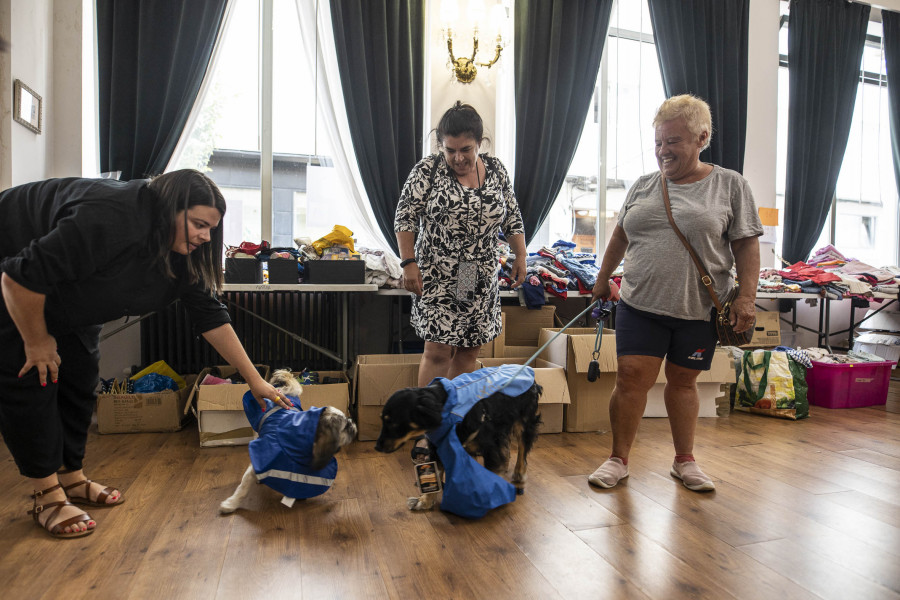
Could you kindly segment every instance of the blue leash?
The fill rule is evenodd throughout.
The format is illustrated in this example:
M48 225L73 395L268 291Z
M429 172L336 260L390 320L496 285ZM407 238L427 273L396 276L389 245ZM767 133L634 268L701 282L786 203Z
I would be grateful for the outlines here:
M595 300L556 333L546 342L520 367L509 381L496 390L501 391L520 375L524 369L534 362L539 355L558 337L567 329L573 325L587 313L593 309L592 316L598 319L598 329L597 338L602 344L602 323L609 316L612 306L612 301L605 301ZM599 372L599 365L596 360L599 355L599 347L595 341L594 361L592 361L592 367ZM593 381L597 378L595 373L594 379L590 379L590 368L589 370L589 381ZM594 363L598 366L593 367Z

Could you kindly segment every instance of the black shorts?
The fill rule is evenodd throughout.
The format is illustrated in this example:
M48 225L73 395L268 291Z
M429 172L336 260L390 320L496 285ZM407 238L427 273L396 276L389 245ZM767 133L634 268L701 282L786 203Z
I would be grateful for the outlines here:
M710 369L716 345L717 339L713 321L686 320L643 311L630 307L620 300L616 309L615 331L617 355L641 355L665 358L673 364L686 368L704 371Z

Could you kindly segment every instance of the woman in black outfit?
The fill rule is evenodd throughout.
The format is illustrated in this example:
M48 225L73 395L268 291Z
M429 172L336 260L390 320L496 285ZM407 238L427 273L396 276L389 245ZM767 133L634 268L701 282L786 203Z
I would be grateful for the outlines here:
M120 491L89 481L81 470L99 375L99 334L102 324L128 315L138 315L157 310L178 299L187 307L195 333L202 336L245 378L259 403L268 398L285 407L290 403L259 375L233 330L227 310L214 296L222 287L222 219L226 210L224 197L212 181L198 171L182 169L149 180L119 181L72 178L41 181L12 188L0 194L0 373L0 431L22 475L28 478L35 492L32 514L36 522L56 537L78 537L94 532L95 521L72 503L106 507L123 503Z

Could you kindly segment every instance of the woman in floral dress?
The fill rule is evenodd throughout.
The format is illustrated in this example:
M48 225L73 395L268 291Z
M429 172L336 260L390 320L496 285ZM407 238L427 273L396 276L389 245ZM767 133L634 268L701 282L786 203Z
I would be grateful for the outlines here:
M501 327L498 278L499 268L498 233L502 232L516 257L512 265L513 289L522 284L526 272L524 227L519 208L506 170L498 159L478 152L484 139L482 119L473 107L458 102L444 114L435 130L440 152L426 157L415 166L407 179L396 210L395 229L401 257L404 287L414 294L412 320L417 333L425 342L424 355L420 365L418 383L423 387L436 377L450 378L476 369L480 347L497 337Z

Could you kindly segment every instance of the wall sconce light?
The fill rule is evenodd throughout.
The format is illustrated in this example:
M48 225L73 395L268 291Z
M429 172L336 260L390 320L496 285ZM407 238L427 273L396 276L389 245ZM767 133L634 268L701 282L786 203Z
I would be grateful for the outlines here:
M483 0L468 0L467 18L473 25L473 47L471 58L465 56L455 57L453 48L454 27L459 17L459 11L458 0L443 0L441 6L441 17L442 31L446 39L449 58L448 65L460 83L471 83L477 75L477 66L489 68L499 60L503 46L503 32L507 19L506 9L501 0L497 1L491 8L491 22L488 30L497 34L494 57L488 62L478 62L477 57L479 46L479 30L485 23L486 12Z

